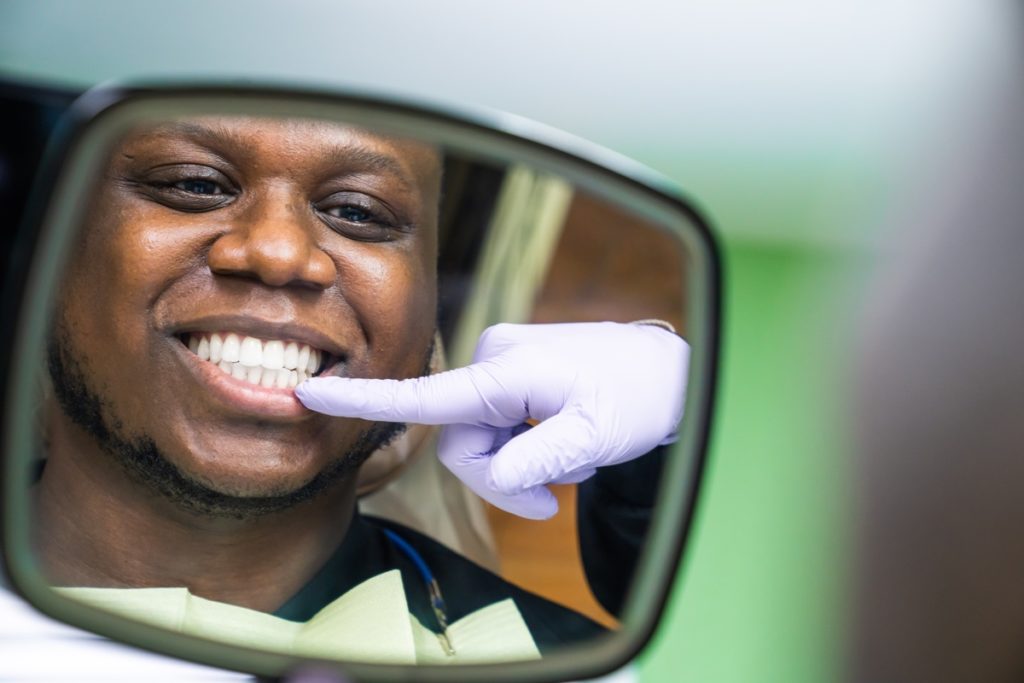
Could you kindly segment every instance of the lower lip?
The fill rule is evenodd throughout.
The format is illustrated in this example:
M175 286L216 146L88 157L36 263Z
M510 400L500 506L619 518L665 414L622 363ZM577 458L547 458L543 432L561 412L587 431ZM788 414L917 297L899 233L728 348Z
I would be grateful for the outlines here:
M291 388L265 388L231 376L212 363L200 359L179 341L175 340L179 353L183 355L187 366L215 399L239 412L263 418L293 420L310 416L314 414L302 405Z

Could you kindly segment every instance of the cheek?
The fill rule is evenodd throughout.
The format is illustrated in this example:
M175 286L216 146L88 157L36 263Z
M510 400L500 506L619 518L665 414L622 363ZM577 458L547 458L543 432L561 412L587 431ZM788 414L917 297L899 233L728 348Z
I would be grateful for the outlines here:
M180 278L196 264L210 233L217 230L216 222L207 215L175 214L152 203L135 198L119 196L110 201L108 210L99 212L91 218L83 249L89 259L104 272L103 281L107 288L132 287L130 297L147 296L152 300L170 283Z
M160 241L143 216L116 215L100 224L93 223L89 233L83 237L82 250L74 257L75 263L71 271L76 289L89 295L97 309L132 307L140 301L152 297L154 288L166 279L167 266L172 265L165 249L161 255Z
M436 304L436 276L432 261L397 249L377 248L349 252L342 266L344 294L360 321L369 354L369 367L364 368L369 375L390 376L417 374L421 369L435 328Z
M150 333L154 326L154 304L162 293L182 272L188 240L184 239L183 230L162 225L144 211L132 211L117 207L91 214L88 226L71 258L63 289L63 318L75 331L82 358L106 381L117 375L140 372L145 364L143 351L151 345Z

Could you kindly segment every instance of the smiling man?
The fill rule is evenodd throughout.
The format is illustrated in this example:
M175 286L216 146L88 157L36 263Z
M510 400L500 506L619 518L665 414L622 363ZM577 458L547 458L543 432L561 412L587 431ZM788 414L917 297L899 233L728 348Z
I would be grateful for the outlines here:
M355 468L400 429L396 426L330 418L304 409L291 391L301 376L412 377L425 371L434 331L436 218L440 181L439 154L425 145L382 138L348 128L314 122L208 118L162 125L130 135L115 151L88 218L88 228L68 269L48 355L56 405L49 410L47 463L39 485L40 548L55 582L73 585L188 586L199 595L264 611L275 611L323 565L344 536L353 509Z

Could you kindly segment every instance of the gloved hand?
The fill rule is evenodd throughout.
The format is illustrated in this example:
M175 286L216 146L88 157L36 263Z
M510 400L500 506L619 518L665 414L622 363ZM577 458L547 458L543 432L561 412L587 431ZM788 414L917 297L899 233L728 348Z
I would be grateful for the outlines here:
M689 347L681 337L654 325L607 323L573 323L544 325L499 324L483 331L471 365L439 374L401 381L340 378L312 378L297 386L294 393L306 407L325 414L374 420L448 425L439 438L438 455L442 462L475 493L503 510L531 519L548 519L558 511L557 501L544 484L581 482L594 474L597 467L625 462L675 440L684 404ZM540 422L531 428L528 419Z

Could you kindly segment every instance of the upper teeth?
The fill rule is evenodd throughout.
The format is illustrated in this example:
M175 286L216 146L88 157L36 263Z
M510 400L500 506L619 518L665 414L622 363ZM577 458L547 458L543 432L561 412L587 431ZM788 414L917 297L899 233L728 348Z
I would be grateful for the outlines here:
M265 341L254 337L228 333L194 333L189 335L188 348L203 360L210 361L232 376L266 387L276 386L282 388L293 387L313 374L319 369L324 353L306 344L276 340Z

